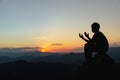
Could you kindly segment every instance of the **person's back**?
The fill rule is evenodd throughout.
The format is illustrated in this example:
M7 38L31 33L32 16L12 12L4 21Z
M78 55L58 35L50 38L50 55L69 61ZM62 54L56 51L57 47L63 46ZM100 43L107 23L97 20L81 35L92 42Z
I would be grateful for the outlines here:
M107 39L103 33L99 31L95 33L93 37L90 41L90 43L94 45L95 47L96 50L97 48L98 52L101 52L106 53L109 47L109 44Z

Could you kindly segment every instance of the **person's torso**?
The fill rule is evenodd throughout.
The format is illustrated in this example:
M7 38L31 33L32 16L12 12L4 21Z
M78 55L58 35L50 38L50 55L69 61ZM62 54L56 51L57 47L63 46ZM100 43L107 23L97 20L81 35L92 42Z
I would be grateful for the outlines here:
M98 32L96 33L95 33L93 37L95 38L95 43L94 44L101 48L105 48L108 49L109 45L109 44L107 39L102 32Z

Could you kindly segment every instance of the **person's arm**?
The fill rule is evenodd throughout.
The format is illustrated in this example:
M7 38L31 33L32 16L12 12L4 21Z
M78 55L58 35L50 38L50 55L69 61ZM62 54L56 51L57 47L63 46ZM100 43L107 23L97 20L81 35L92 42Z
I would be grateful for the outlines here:
M85 39L82 33L81 35L79 32L79 37L83 39L84 41L89 42L89 40Z
M91 40L89 40L89 43L93 44L97 42L96 41L99 36L98 34L94 34Z
M84 35L88 38L86 39L91 40L90 36L89 38L89 33L84 32Z

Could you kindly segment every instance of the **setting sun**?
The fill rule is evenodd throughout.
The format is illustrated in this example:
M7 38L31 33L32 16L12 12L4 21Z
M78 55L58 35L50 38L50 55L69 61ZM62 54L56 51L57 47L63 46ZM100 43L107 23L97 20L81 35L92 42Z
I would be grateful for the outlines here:
M41 52L48 52L48 48L46 47L47 48L43 48L42 47Z
M48 44L45 44L43 47L42 45L40 51L43 52L48 52L49 48Z

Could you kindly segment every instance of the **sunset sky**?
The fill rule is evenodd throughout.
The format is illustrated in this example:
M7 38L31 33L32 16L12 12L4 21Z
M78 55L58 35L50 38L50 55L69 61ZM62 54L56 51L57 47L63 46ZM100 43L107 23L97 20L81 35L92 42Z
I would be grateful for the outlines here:
M91 31L91 23L96 22L100 23L101 27L101 31L105 34L109 41L111 47L112 46L119 46L120 44L120 0L0 0L0 48L23 48L36 49L43 52L70 52L72 51L79 52L84 45L86 43L81 39L79 38L78 34L81 33L88 32L90 35L91 38L93 34Z

